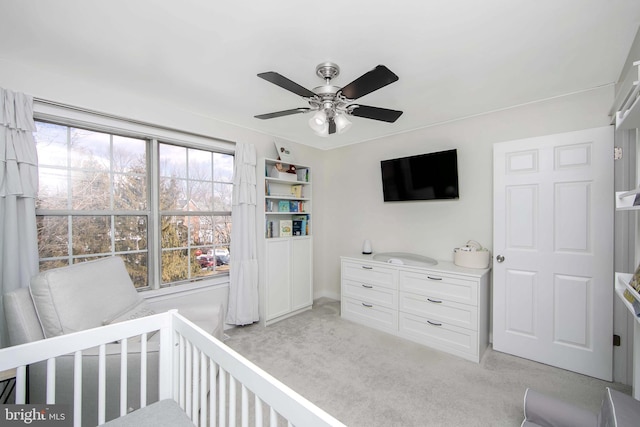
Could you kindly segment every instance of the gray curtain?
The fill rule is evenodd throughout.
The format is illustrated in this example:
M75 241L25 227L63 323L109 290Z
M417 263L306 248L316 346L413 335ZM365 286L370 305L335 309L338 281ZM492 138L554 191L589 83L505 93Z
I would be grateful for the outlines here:
M237 143L234 160L233 199L232 204L231 259L229 295L226 323L236 325L244 325L259 321L257 242L256 221L256 151L254 146L250 144Z
M38 256L35 199L38 187L37 152L34 138L35 124L33 118L33 100L30 96L0 88L0 300L5 293L23 286L28 286L31 276L38 272ZM4 310L4 304L0 304L0 316L2 328L0 336L0 347L7 347L8 340Z

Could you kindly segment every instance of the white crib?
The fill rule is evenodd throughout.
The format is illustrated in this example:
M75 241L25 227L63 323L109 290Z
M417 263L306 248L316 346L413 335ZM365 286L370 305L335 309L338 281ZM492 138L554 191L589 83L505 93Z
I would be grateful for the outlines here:
M74 426L82 426L83 386L82 358L85 351L98 351L97 377L89 380L97 383L97 424L136 425L145 414L157 415L162 411L179 407L184 414L178 414L197 426L277 426L286 423L290 426L343 426L340 422L198 327L173 310L152 316L7 348L0 350L0 371L16 369L15 404L24 404L27 398L28 366L37 363L46 366L46 401L28 403L56 405L56 360L62 357L73 357L73 400L70 404L73 414ZM106 419L105 405L107 366L105 353L108 345L117 341L121 342L120 370L120 417L112 421ZM140 340L140 408L130 408L127 398L127 364L131 359L127 354L127 342ZM158 402L147 402L147 361L151 352L147 346L147 338L158 331ZM165 423L154 422L155 426L174 425L169 416L159 415Z

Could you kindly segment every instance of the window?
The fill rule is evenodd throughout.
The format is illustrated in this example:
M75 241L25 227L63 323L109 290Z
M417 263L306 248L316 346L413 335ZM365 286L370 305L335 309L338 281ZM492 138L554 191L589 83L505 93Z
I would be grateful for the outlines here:
M233 155L201 148L159 141L145 135L122 135L59 124L37 121L36 144L39 160L39 191L36 203L40 260L40 269L44 270L107 256L117 255L123 258L136 287L140 289L153 289L228 274L230 257L231 210Z

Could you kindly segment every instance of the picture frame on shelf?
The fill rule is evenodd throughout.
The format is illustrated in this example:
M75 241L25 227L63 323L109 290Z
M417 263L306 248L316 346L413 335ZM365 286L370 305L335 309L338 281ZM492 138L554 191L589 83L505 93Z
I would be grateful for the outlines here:
M281 161L290 163L295 162L295 158L289 144L283 142L273 141L276 147L277 155Z

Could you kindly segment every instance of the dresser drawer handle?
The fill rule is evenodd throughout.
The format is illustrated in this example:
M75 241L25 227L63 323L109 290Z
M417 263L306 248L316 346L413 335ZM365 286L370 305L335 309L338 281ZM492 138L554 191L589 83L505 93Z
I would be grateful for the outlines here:
M442 326L442 324L440 323L433 322L429 320L426 321L431 325L436 326Z
M427 279L439 281L443 279L442 278L436 277L426 276L429 278Z
M374 287L371 285L362 284L362 287L369 289L371 289Z
M370 266L362 266L361 265L362 269L371 270L374 268Z
M430 302L439 304L443 302L442 301L436 300L435 300L428 298L429 303Z
M368 308L372 308L374 306L371 304L362 303L363 306Z

